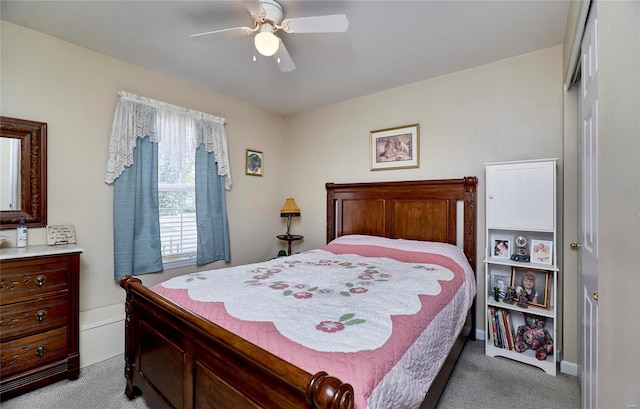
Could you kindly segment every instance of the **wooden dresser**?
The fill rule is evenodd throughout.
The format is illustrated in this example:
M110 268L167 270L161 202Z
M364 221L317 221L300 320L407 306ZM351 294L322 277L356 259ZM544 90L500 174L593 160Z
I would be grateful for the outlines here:
M76 379L79 374L79 263L82 249L74 245L58 246L32 246L25 248L8 248L0 250L0 399L4 400L65 378Z

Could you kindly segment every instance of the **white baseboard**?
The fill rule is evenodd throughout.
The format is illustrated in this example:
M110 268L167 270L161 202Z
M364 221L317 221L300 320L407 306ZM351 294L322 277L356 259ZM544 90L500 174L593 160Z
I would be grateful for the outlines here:
M476 339L479 340L485 340L485 331L479 330L480 329L476 329Z
M560 363L560 372L564 373L569 375L578 376L578 365L575 363L570 362L563 360Z
M82 368L124 353L124 321L125 317L124 304L116 304L87 311L80 312L79 316L80 332L79 338L80 360L80 367Z

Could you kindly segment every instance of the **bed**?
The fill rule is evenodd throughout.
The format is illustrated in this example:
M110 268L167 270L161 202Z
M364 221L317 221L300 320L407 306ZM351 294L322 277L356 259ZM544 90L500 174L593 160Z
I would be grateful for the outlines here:
M203 273L197 273L170 280L151 289L147 288L136 277L125 277L119 282L126 291L125 358L126 395L131 398L142 394L150 408L265 408L364 409L366 400L374 401L386 393L380 385L370 385L366 396L361 396L362 384L360 377L348 375L350 368L362 365L349 357L364 355L399 356L387 364L393 371L381 373L380 383L398 389L391 374L399 366L419 367L415 356L427 356L410 344L406 352L397 353L388 346L396 342L395 334L369 341L362 333L392 319L395 326L417 308L422 315L429 290L407 296L407 304L398 316L380 318L366 314L376 308L358 306L354 300L364 293L390 297L388 282L410 280L396 263L411 263L413 268L441 269L431 258L413 250L415 246L436 246L439 260L452 260L458 244L465 252L459 251L464 261L443 266L442 277L433 283L440 293L462 293L453 283L460 280L475 287L474 274L476 262L476 177L466 177L461 179L343 184L327 183L327 245L298 255L272 260L260 265L240 266ZM420 409L435 407L467 339L475 335L475 305L471 300L464 304L462 319L450 335L451 340L442 351L442 358L426 358L424 366L434 366L434 373L429 375L428 392L420 391ZM298 310L296 302L310 303L327 296L338 297L341 292L355 310L327 322L308 312L319 336L304 335L295 325L285 324L287 311ZM290 266L315 265L325 268L327 263L355 269L359 277L348 281L346 291L330 288L330 284L295 287ZM195 296L187 308L169 299L185 300L198 292L192 282L208 280L229 286L244 286L250 294L212 301ZM347 326L361 330L359 340L367 340L363 350L335 351L333 346L323 352L323 336L332 336ZM266 322L260 314L267 308L253 308L248 321L257 321L257 330L240 327L252 304L260 305L273 294L289 303L277 315L282 321ZM229 313L232 324L205 317L209 314L197 306L208 303L218 305L218 313ZM342 257L352 257L355 248L374 258L351 264ZM434 324L413 330L421 338L439 338L430 332ZM304 348L314 350L314 356L295 361ZM245 273L252 275L239 283L224 280ZM385 245L390 242L392 258L377 253ZM240 287L217 295L240 294ZM272 333L279 338L263 339L266 333ZM392 260L397 254L410 260ZM378 280L371 286L364 285L372 278ZM405 282L405 290L410 292L414 289ZM305 342L314 344L313 348L307 348Z

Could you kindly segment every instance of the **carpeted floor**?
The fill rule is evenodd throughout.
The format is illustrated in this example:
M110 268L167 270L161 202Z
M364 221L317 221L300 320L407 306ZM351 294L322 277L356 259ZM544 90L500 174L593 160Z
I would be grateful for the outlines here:
M124 376L124 357L121 355L81 369L80 376L76 381L63 380L9 400L0 404L1 409L148 409L144 399L129 400L124 394L126 382Z
M579 383L577 377L561 373L554 377L535 367L508 359L484 355L484 341L468 341L438 405L438 409L497 409L501 408L508 409L530 408L543 409L577 409L581 408Z
M470 341L466 346L439 404L438 409L502 409L534 408L539 409L580 409L580 393L577 378L564 374L553 377L534 367L506 359L488 357L484 355L484 343L480 341ZM119 356L82 369L80 378L75 381L65 380L4 402L0 406L4 409L148 409L143 398L139 397L131 401L124 396L125 381L123 375L123 356Z

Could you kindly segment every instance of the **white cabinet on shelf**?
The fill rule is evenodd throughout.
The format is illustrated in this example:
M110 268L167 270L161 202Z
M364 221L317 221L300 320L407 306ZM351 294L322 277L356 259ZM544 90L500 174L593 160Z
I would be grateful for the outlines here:
M485 299L486 354L490 356L503 356L539 367L549 374L556 375L556 363L555 342L557 331L557 287L558 283L556 213L556 159L493 163L486 164L486 206ZM515 290L521 292L524 286L526 290L521 300L516 294L514 303L509 302ZM527 318L531 325L536 327L519 336L518 332L526 330Z

